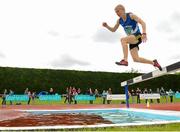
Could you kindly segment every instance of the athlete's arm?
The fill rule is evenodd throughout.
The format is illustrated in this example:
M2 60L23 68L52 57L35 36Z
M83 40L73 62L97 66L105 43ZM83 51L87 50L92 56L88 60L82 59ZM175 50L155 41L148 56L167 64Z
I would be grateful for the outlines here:
M114 27L111 27L105 22L104 21L102 25L112 32L114 32L118 29L119 25L119 18Z
M142 38L143 42L146 42L147 38L146 31L146 24L142 19L137 16L133 14L130 14L131 19L135 20L136 21L141 24L142 28L142 34L143 32Z
M136 21L141 24L143 32L142 30L142 32L145 33L146 33L146 25L144 21L140 18L137 16L133 14L130 14L131 19L135 20Z

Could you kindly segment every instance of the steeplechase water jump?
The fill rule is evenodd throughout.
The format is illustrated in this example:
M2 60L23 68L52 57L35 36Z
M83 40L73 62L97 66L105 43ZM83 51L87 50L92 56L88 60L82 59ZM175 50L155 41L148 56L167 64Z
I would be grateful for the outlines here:
M107 128L111 131L124 129L129 131L134 125L136 131L140 131L139 127L146 130L150 129L155 130L154 126L162 130L167 129L172 124L179 128L175 129L173 125L173 130L179 130L180 116L180 92L175 86L179 87L179 73L173 76L169 73L180 71L180 61L164 67L160 65L161 60L154 59L152 60L141 57L138 53L140 49L138 45L144 46L148 36L146 28L146 23L138 16L131 12L127 12L123 5L120 4L116 6L114 10L118 17L116 24L112 27L105 22L104 21L101 28L105 28L114 33L121 25L127 36L121 38L120 42L122 47L123 58L114 63L119 69L123 66L128 67L128 54L129 50L134 62L149 64L155 67L156 70L144 74L138 73L114 73L81 71L40 69L36 69L0 68L0 79L1 77L0 89L7 85L12 88L10 91L9 95L6 88L0 99L2 102L2 107L0 107L0 131L8 131L31 130L35 131L40 130L44 131L59 130L72 130L93 131L97 129L103 131ZM167 91L155 91L157 81L153 83L147 81L153 79L170 74L170 75L164 78L167 81L166 88L173 88L177 90L176 92L171 90ZM135 89L134 84L140 83L145 82L148 84L142 84L135 92L131 92ZM20 93L13 93L12 90L14 87L18 89ZM30 86L22 93L22 86ZM153 89L147 91L147 86ZM158 86L163 85L161 80ZM139 89L145 89L143 93ZM49 93L46 87L50 88ZM133 101L139 98L138 102ZM172 77L174 79L167 80ZM35 86L31 84L35 82ZM33 89L33 92L28 89Z

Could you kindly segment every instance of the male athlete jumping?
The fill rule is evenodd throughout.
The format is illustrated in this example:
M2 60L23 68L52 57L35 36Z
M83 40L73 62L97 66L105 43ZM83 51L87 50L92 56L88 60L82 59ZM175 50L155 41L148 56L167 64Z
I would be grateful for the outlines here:
M120 4L115 7L115 11L119 18L117 21L117 22L114 27L111 27L105 22L104 21L102 25L112 32L115 32L118 28L120 24L124 29L127 35L126 37L121 38L121 42L123 51L124 57L120 62L116 62L117 66L118 65L128 66L128 43L131 55L135 63L136 62L150 64L154 66L155 67L159 68L159 70L163 70L162 69L160 65L156 59L154 60L149 60L139 56L138 53L139 47L137 46L143 42L146 42L147 38L146 29L146 25L144 21L133 13L126 13L123 5ZM141 33L139 28L138 23L141 24L142 28L142 33Z

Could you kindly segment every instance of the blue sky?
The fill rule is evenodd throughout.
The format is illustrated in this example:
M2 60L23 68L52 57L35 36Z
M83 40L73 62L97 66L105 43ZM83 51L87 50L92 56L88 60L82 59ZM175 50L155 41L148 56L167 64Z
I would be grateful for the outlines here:
M180 29L179 25L180 21L180 11L178 3L178 0L162 0L154 1L140 0L136 1L132 0L95 0L18 0L8 0L4 1L0 1L0 66L18 67L37 68L62 69L76 70L95 71L122 72L130 71L132 68L140 71L141 72L149 72L155 69L153 66L133 62L129 54L129 67L118 67L114 62L120 60L123 56L120 41L121 37L125 36L123 29L121 27L114 33L109 32L109 31L101 26L102 22L106 22L113 27L118 18L114 11L114 7L118 4L123 4L125 7L127 12L132 12L141 18L146 22L147 28L148 41L140 45L140 56L150 59L158 59L162 66L165 66L176 62L180 60Z

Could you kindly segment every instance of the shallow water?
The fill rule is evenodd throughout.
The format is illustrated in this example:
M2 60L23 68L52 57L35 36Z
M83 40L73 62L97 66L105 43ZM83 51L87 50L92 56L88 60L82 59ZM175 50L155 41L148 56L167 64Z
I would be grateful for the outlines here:
M68 113L69 114L62 113L58 113L60 114L29 114L28 116L20 117L15 119L9 120L0 121L0 126L3 127L17 127L34 126L48 126L65 125L86 125L103 124L112 124L112 122L105 119L98 115L94 115L78 114L79 113L74 114Z
M119 110L118 109L112 110L108 110L105 109L101 110L64 110L58 111L60 110L50 111L43 111L39 110L35 111L28 111L24 112L27 113L26 116L15 118L16 119L6 120L0 121L0 127L15 127L36 126L48 126L67 125L87 125L108 124L113 124L134 123L144 123L148 122L165 121L175 121L179 120L180 122L180 116L165 115L154 113L139 112L135 111Z

